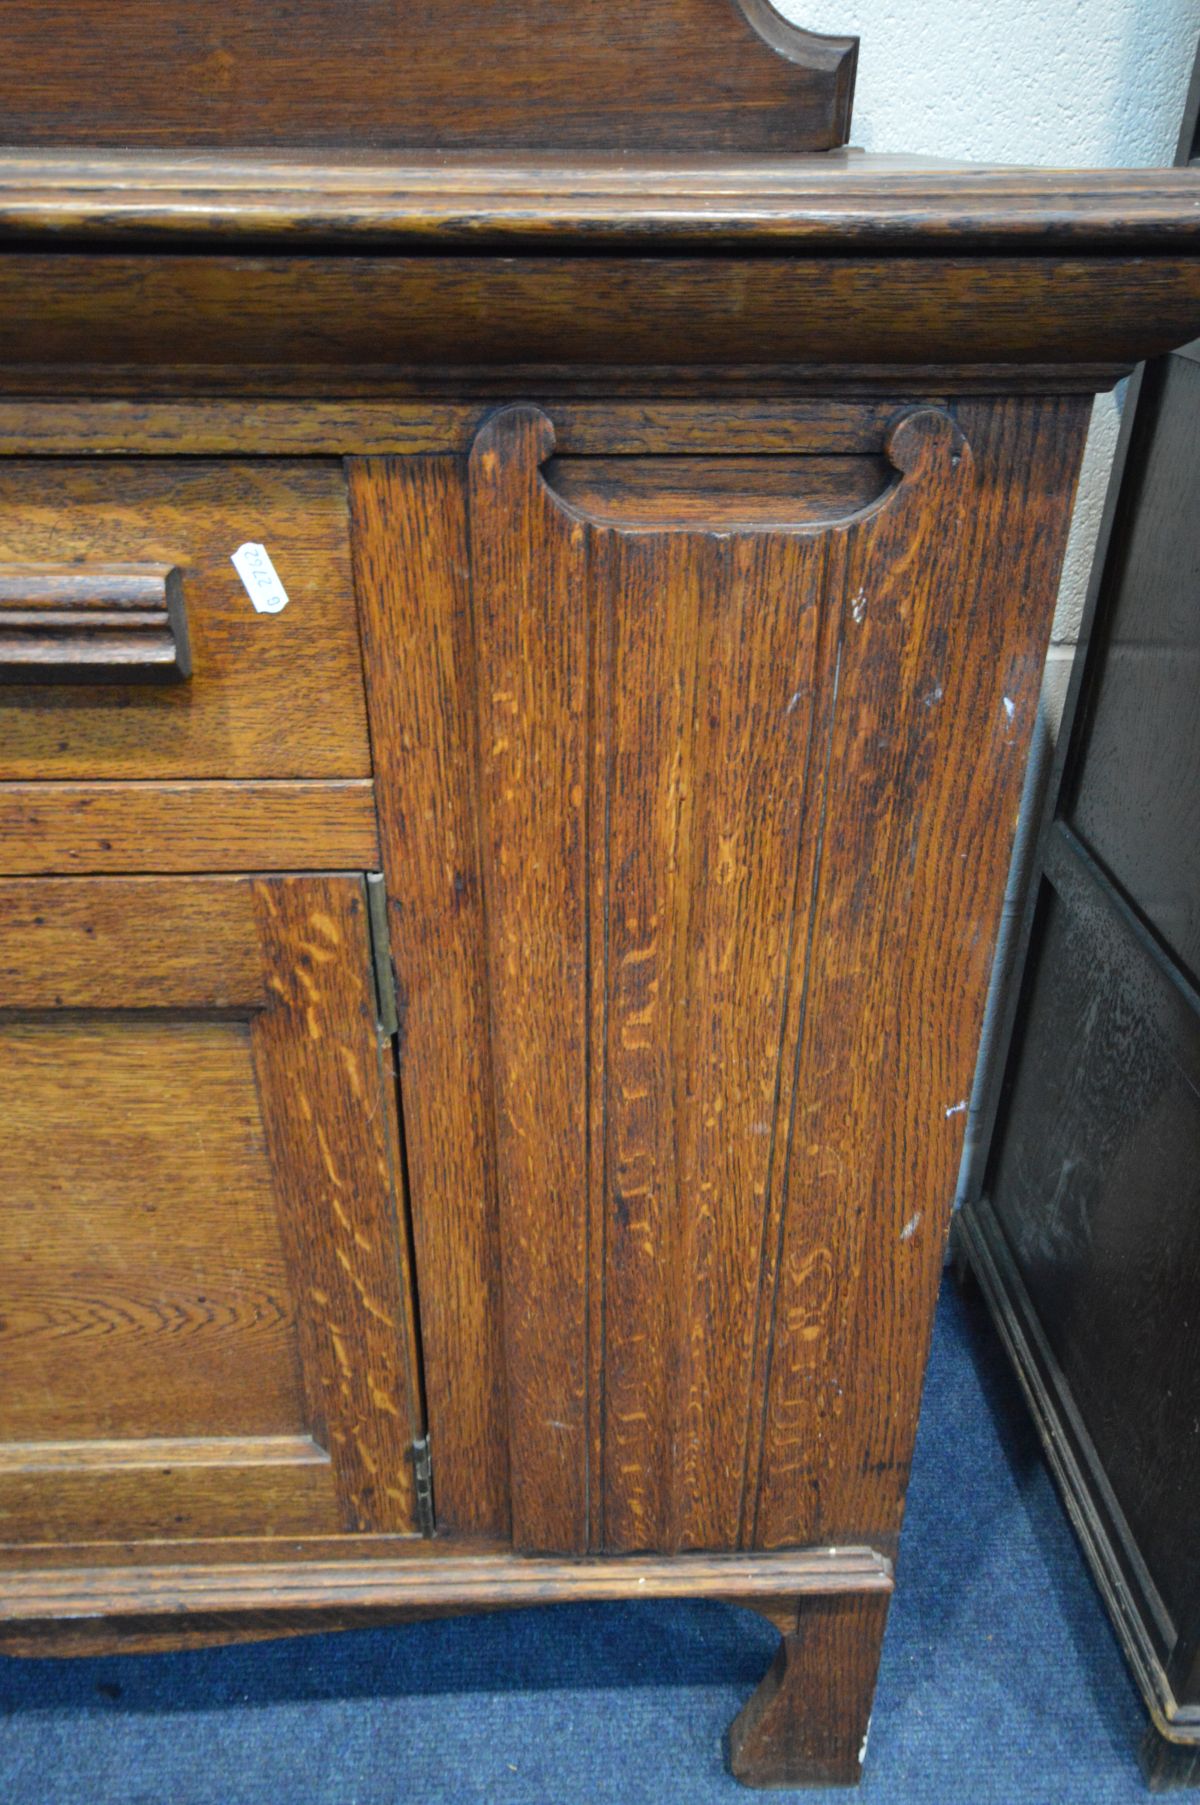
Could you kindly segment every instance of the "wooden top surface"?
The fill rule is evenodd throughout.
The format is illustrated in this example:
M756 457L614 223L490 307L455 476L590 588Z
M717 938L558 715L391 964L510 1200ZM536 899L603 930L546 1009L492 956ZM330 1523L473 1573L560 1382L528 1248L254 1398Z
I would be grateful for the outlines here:
M426 152L384 157L365 154L23 151L0 151L0 238L175 243L229 238L278 243L490 247L755 247L781 252L980 251L1187 251L1200 246L1200 169L1062 170L976 165L845 151L770 157L716 154L531 154Z

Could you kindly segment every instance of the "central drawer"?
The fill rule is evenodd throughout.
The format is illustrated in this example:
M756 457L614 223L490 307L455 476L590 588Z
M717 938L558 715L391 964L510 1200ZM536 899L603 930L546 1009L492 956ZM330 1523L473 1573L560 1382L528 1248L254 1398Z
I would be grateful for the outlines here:
M8 592L20 597L26 569L31 598L47 612L57 593L80 591L99 620L114 571L177 571L169 581L186 622L191 674L177 681L131 681L118 664L103 680L46 681L46 675L7 672L0 684L0 779L315 779L368 777L371 770L353 584L345 478L338 460L0 460L0 555ZM258 611L231 558L246 543L264 546L288 599L278 612ZM77 579L91 571L101 580L91 598Z

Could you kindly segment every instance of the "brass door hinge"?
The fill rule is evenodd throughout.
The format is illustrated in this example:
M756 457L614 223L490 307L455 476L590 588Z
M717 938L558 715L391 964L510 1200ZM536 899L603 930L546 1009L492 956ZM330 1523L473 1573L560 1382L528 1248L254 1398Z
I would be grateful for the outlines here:
M435 1525L432 1465L429 1434L427 1433L413 1443L410 1451L413 1464L415 1488L415 1509L417 1522L421 1535L433 1537Z
M386 885L382 873L367 873L366 880L368 922L379 1029L382 1038L389 1039L396 1035L399 1025L395 973L391 958L388 933Z
M385 879L381 873L366 873L367 912L382 1081L389 1072L394 1085L396 1050L391 1044L399 1029L396 978L390 953ZM433 1537L435 1527L432 1470L429 1436L427 1431L411 1443L409 1450L414 1479L414 1511L417 1527L422 1536ZM393 1194L398 1212L403 1204L402 1188L394 1181Z

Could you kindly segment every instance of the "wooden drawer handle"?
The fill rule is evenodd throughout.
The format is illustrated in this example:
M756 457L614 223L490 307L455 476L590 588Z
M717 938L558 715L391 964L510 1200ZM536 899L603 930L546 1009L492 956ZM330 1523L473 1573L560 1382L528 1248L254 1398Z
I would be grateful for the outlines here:
M170 565L149 564L71 565L0 565L0 679L11 682L80 680L120 683L135 681L177 682L190 676L191 666L180 570Z

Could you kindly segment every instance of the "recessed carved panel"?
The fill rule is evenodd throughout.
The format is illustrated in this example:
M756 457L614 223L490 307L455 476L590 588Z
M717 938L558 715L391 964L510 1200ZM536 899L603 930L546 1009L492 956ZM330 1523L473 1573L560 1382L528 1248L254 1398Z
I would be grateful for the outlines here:
M0 1271L17 1293L5 1305L0 1333L5 1382L0 1391L0 1464L6 1443L38 1441L52 1425L52 1442L202 1436L307 1433L296 1340L297 1323L255 1084L249 1020L174 1019L149 1012L116 1018L45 1015L0 1021L0 1091L6 1123L0 1143Z
M778 526L782 519L793 525L831 522L860 510L879 498L898 474L881 455L714 457L668 455L664 456L552 457L542 469L550 489L596 524L632 528L687 528L714 531Z

